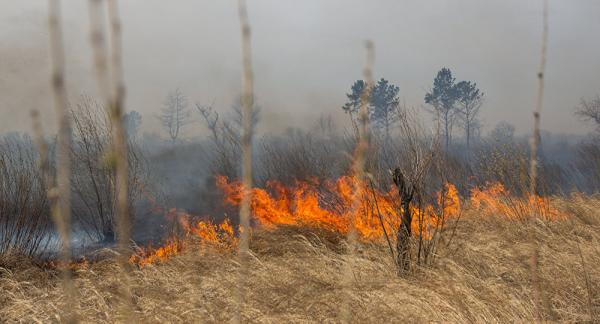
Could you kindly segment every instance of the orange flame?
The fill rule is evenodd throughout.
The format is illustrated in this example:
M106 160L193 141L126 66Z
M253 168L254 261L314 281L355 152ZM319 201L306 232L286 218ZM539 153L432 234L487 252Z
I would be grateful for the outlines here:
M55 269L68 269L73 271L86 270L90 267L90 263L84 256L80 259L75 261L70 261L66 263L62 261L54 261L54 260L45 262L41 265L44 267Z
M398 203L397 193L392 189L388 192L383 192L358 183L353 177L345 176L335 181L327 181L321 184L316 181L308 182L297 182L293 187L286 187L275 181L269 181L266 189L252 188L251 210L253 218L259 225L268 230L283 225L305 226L325 229L339 233L346 234L352 226L356 229L361 239L368 241L377 241L384 238L383 224L387 233L395 233L401 222L401 208ZM220 249L231 249L238 242L229 219L220 224L200 220L193 221L191 216L176 209L171 209L166 212L166 217L177 221L185 233L183 237L174 236L167 241L164 246L157 248L148 247L139 249L137 253L130 257L130 262L142 267L150 264L162 262L190 247L190 238L196 240L202 248L209 247ZM455 217L461 212L461 206L458 192L452 184L446 184L443 192L437 195L437 207L428 204L421 210L415 206L411 207L414 219L411 225L416 236L420 234L426 239L430 239L433 229L443 226L443 219ZM229 182L227 178L219 175L216 179L217 186L224 192L224 202L231 206L239 206L242 195L242 184L238 181ZM353 197L360 197L360 208L352 209Z
M164 245L158 248L149 247L141 248L133 255L129 258L129 262L143 267L150 264L163 262L170 258L179 254L190 247L192 241L197 241L201 248L211 247L217 249L228 249L234 246L237 242L233 228L228 219L217 225L209 221L193 220L189 214L171 209L169 215L176 215L179 224L183 229L184 233L183 237L174 235L166 241Z
M378 240L384 238L384 232L381 224L381 220L389 233L393 233L400 225L400 210L393 189L388 192L382 192L357 183L353 177L344 176L333 182L327 181L321 185L317 182L297 182L295 186L287 188L275 181L268 182L267 187L270 191L260 188L252 188L251 208L254 219L261 225L267 229L282 225L310 226L345 233L353 226L363 240ZM422 212L415 207L412 211L420 221L412 221L413 233L423 233L427 239L430 229L439 225L439 219L457 216L460 211L460 202L457 190L452 184L446 184L444 195L438 194L438 204L443 207L442 213L436 213L433 206L426 206ZM228 182L227 178L220 176L216 179L218 187L225 193L225 203L237 207L241 201L242 186L240 182ZM356 210L351 209L353 197L361 197L360 208Z
M535 195L529 195L524 198L512 196L508 190L500 183L491 183L482 188L475 187L471 192L470 204L475 209L483 212L489 215L493 214L498 215L512 219L523 219L534 216L547 220L563 220L567 218L566 214L560 211L557 207L553 205L548 197L543 197Z

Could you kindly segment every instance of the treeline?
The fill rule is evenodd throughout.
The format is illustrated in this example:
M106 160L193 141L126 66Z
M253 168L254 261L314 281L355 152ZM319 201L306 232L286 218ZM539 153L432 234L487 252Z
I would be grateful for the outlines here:
M391 171L400 165L406 174L426 160L435 162L427 166L426 194L432 202L445 181L454 184L465 197L472 188L490 183L501 183L514 195L526 194L529 175L529 146L527 137L515 135L514 126L501 121L490 132L482 133L477 113L483 106L484 93L471 81L456 82L449 69L442 69L434 79L432 88L424 95L425 112L400 105L398 87L383 78L375 83L368 99L371 133L366 168L375 185L387 190L392 184ZM186 96L176 89L165 100L161 114L153 117L160 120L167 138L151 134L139 135L144 116L134 110L123 116L129 143L129 212L135 222L134 236L141 240L158 239L168 228L163 215L169 208L178 208L196 215L208 215L217 218L236 213L223 207L221 194L214 184L216 174L238 179L240 172L240 138L241 114L239 100L227 109L196 103L192 110ZM74 230L89 241L109 243L115 241L115 174L110 152L112 123L101 104L89 97L82 97L70 110L73 127L72 209ZM5 134L0 139L0 254L12 251L33 255L53 245L54 231L36 144L27 135ZM352 153L357 140L356 127L342 129L329 117L323 116L304 129L292 128L281 134L266 134L254 138L254 179L257 186L265 187L268 181L277 181L285 185L293 185L299 181L324 182L349 173ZM565 194L574 191L593 193L600 189L600 143L596 134L580 137L542 133L539 186L543 195ZM342 107L353 121L365 83L359 80L353 84ZM575 112L586 121L596 122L600 99L584 100ZM182 140L183 129L202 126L207 136ZM45 169L55 174L55 138L46 138L51 156ZM452 130L458 124L464 131L464 136L452 139ZM260 127L261 111L257 105L253 119L255 126ZM426 126L427 115L433 117L435 127Z

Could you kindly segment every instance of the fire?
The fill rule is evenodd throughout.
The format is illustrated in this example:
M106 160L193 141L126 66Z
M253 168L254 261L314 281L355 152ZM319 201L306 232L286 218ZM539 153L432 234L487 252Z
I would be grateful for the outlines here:
M130 263L136 264L142 267L151 264L163 262L172 257L178 255L183 251L192 247L194 241L200 249L213 248L219 250L224 250L232 248L237 242L233 227L227 218L221 224L215 224L209 221L196 220L187 213L171 209L168 216L176 215L178 223L184 231L183 236L174 235L166 241L164 245L158 248L149 247L143 248L139 248L137 252L129 258Z
M292 186L285 186L276 181L268 181L266 188L251 188L251 210L254 223L268 231L284 225L311 227L347 234L351 228L355 228L362 241L382 241L386 232L393 237L400 225L402 209L399 204L397 191L392 187L388 192L372 188L349 176L344 176L334 181L298 181ZM237 237L233 226L227 219L219 224L208 221L199 220L182 211L171 209L165 212L165 216L179 225L183 235L173 236L160 248L142 248L130 258L130 262L142 266L162 262L194 246L204 250L208 248L224 251L231 251L237 245ZM488 215L501 215L510 219L521 219L535 214L544 219L562 219L566 218L547 198L536 196L524 198L513 197L500 183L493 183L481 188L474 188L471 192L470 203L471 207ZM462 209L458 188L447 182L442 191L435 196L435 203L421 206L414 202L411 207L413 216L412 231L415 235L421 235L425 239L431 239L434 231L444 227L444 221L458 217ZM224 203L229 206L236 207L241 203L242 185L239 181L229 181L226 177L218 176L215 182L224 194ZM354 197L359 197L359 208L353 208Z
M400 224L400 216L401 209L398 204L397 195L392 188L389 192L383 192L358 183L353 177L344 176L335 181L327 181L321 184L315 181L309 182L298 182L293 186L289 188L275 181L267 182L267 189L253 188L251 204L252 214L257 223L268 229L281 225L307 226L325 229L345 234L354 226L362 239L376 241L384 237L383 223L388 233L394 233ZM441 219L457 216L460 211L460 202L456 188L450 184L446 184L444 194L438 194L438 205L443 206L442 212L436 214L434 206L428 205L421 212L414 206L412 211L418 221L413 221L412 225L414 233L422 233L427 237L430 229L438 226ZM219 176L217 180L217 186L225 193L225 202L232 206L237 206L241 203L242 186L239 181L230 182L225 177ZM351 209L353 197L360 197L360 209Z
M268 230L284 225L302 226L325 229L346 235L351 228L355 229L363 241L381 241L385 234L383 227L388 234L394 234L400 225L402 211L394 187L385 192L360 183L350 176L344 176L334 181L299 181L293 186L287 187L276 181L269 181L266 188L252 188L251 209L253 219L257 225ZM211 248L222 250L230 250L238 243L234 228L228 220L218 224L207 221L196 220L185 212L173 208L165 212L167 218L177 223L183 231L183 236L173 236L160 248L140 248L138 252L130 257L130 262L142 267L150 264L163 262L168 259L195 245L202 249ZM446 184L443 191L437 194L436 206L430 205L412 207L413 221L411 225L415 235L422 235L424 239L430 239L434 229L439 229L443 224L444 219L457 217L461 211L461 205L457 188L451 184ZM218 176L215 181L224 194L224 204L236 207L241 203L242 185L239 181L230 181L222 176ZM352 208L355 197L359 197L359 208Z
M75 261L70 261L66 263L62 261L50 261L43 263L43 266L48 268L57 269L68 269L73 271L86 270L90 267L90 263L84 256L80 259Z
M129 262L139 265L141 267L151 264L163 262L169 258L179 254L184 249L186 244L184 240L173 238L167 241L162 247L155 249L150 246L146 248L140 248L140 250L129 258Z
M512 196L508 190L500 183L492 183L482 188L476 188L472 189L471 194L470 203L473 208L488 214L494 214L513 219L523 219L534 216L547 220L556 220L567 219L566 215L553 205L548 197L543 197L535 195L529 195L524 198Z

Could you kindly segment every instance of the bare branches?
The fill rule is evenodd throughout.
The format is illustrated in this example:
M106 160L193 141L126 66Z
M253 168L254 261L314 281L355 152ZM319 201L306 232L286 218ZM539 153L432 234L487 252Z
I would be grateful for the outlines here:
M575 110L575 114L583 120L586 121L590 121L595 123L599 131L600 129L600 96L597 96L591 99L587 100L582 98L579 106Z
M186 96L179 89L175 89L174 91L168 94L163 107L158 118L162 125L168 133L173 143L178 139L183 127L190 123L190 113L188 109L188 101Z
M51 233L52 223L47 188L56 191L54 178L48 158L46 141L38 138L42 137L41 124L38 117L34 117L34 128L36 135L36 141L40 143L39 157L29 136L7 135L0 137L0 257L13 254L19 257L36 255L53 240ZM56 206L56 198L52 202Z

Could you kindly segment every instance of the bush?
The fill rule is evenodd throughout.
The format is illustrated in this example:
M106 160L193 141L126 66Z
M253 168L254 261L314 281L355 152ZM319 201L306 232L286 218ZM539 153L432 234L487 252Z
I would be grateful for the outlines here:
M23 255L32 256L50 243L52 225L49 204L46 193L44 180L37 164L38 158L35 148L30 138L26 136L14 135L0 138L0 255L16 253Z
M115 240L116 189L114 163L112 152L111 121L104 108L88 96L83 98L71 112L73 124L74 138L72 149L72 192L73 217L90 238L110 242ZM130 209L129 214L132 219L135 215L135 203L141 197L145 175L143 158L136 148L135 143L129 142L129 175L128 192Z

